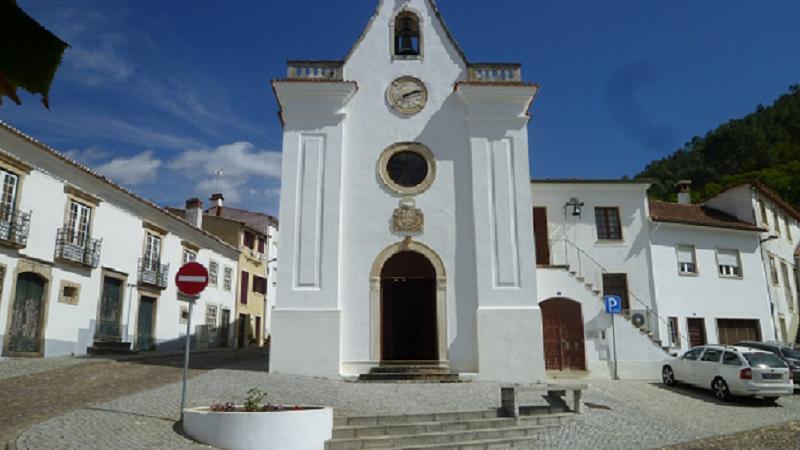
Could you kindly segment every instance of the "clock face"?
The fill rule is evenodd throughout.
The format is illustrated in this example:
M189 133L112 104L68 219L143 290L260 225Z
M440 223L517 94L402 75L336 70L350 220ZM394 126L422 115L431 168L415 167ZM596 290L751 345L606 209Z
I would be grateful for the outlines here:
M415 114L423 109L428 99L428 92L424 83L415 77L399 77L391 83L387 91L387 96L389 103L396 112L407 115Z

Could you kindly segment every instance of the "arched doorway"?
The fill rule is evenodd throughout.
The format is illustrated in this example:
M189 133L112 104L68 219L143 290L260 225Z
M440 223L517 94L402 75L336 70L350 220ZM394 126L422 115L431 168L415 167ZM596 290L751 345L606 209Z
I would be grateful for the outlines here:
M44 311L44 296L47 279L37 273L25 272L17 276L11 322L9 330L9 341L7 349L10 354L29 354L41 352L41 345Z
M381 361L439 361L438 347L436 285L436 271L430 260L420 253L412 251L402 251L395 254L384 263L380 276L381 301L380 310L381 332Z
M580 303L564 298L555 298L541 302L540 306L542 313L544 341L545 363L547 370L586 370L585 345L583 320L581 307Z

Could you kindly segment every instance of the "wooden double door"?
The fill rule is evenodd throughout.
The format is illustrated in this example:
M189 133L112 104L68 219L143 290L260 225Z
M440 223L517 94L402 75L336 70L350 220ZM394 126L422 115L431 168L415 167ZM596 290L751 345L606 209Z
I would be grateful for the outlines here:
M16 281L15 295L9 332L7 349L10 354L40 354L42 350L44 311L44 293L48 282L45 278L35 273L27 272L19 274Z
M585 346L584 329L580 303L567 299L557 298L544 301L540 305L542 313L544 341L544 348L546 369L559 371L568 370L586 370Z
M435 269L425 255L408 251L396 254L385 263L381 276L381 358L385 361L434 361L439 360L437 327L436 280Z

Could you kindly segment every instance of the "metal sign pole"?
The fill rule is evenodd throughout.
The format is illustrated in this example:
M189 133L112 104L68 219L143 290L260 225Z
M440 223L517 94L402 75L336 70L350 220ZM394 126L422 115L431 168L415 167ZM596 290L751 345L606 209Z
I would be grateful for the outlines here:
M617 314L611 313L612 329L613 352L614 358L614 380L619 380L618 371L617 349L616 344L616 334L614 316Z
M186 404L187 378L190 354L191 334L191 323L193 308L196 299L192 299L189 303L188 312L188 316L186 332L186 340L185 347L184 364L182 378L182 391L181 398L180 421L183 424L184 415L184 411Z

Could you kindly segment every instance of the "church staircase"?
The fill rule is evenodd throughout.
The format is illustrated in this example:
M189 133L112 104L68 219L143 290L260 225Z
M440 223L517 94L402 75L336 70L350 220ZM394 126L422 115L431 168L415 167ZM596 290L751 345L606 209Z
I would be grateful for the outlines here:
M359 375L358 382L377 383L459 383L465 381L459 378L458 373L452 371L445 365L440 364L438 361L434 362L430 361L383 361L380 366L372 368L369 373Z
M130 342L123 342L118 339L107 339L98 339L93 342L93 345L87 348L87 354L94 356L103 356L107 355L120 356L136 354L137 352L133 350Z
M500 448L528 448L539 439L539 435L546 430L557 428L577 415L571 412L545 413L523 416L518 418L504 417L502 410L490 410L389 416L334 417L333 439L326 443L325 450L389 448L387 449L477 449Z

